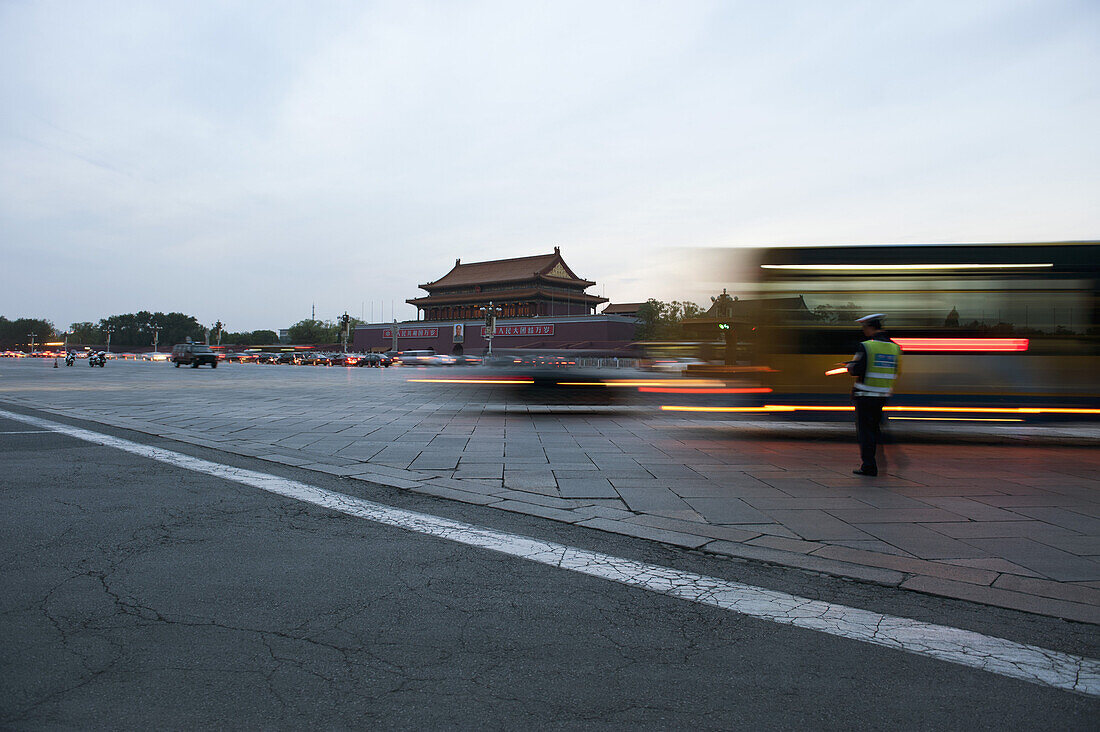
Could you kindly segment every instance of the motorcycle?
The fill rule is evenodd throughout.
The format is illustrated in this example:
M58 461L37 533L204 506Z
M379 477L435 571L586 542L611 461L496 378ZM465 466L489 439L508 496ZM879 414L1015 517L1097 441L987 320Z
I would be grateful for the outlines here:
M68 368L75 364L75 356L71 353L66 354L65 363Z
M97 366L101 367L105 367L106 359L106 354L103 352L97 352L89 355L89 366L93 367Z

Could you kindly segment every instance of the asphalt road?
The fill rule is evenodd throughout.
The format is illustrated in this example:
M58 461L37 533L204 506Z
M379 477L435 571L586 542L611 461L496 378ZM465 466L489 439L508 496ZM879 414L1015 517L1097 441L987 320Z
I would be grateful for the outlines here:
M371 522L8 420L0 420L0 723L6 728L382 727L387 728L900 728L1095 729L1100 701L906 653L759 620ZM692 554L646 542L264 463L93 425L96 430L386 503L558 542L874 610L960 627L1092 658L1098 655L1096 628L804 573Z

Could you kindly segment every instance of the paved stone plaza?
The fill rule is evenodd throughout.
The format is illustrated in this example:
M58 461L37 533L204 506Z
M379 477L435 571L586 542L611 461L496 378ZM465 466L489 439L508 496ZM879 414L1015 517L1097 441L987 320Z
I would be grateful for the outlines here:
M870 480L850 475L857 458L847 425L742 422L689 419L638 403L593 407L531 403L509 387L414 383L408 379L469 374L467 370L357 369L223 364L218 370L175 369L164 363L111 362L106 369L52 368L49 362L26 359L0 361L0 401L332 474L740 558L751 559L1086 622L1100 623L1100 466L1095 427L1001 428L1001 436L985 445L971 433L910 442L894 447L889 474Z

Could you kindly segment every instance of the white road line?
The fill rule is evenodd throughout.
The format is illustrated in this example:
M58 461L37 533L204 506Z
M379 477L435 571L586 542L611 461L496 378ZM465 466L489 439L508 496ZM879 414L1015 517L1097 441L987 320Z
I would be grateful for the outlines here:
M1100 697L1100 661L963 630L802 597L727 580L692 573L495 530L422 513L395 508L269 474L237 468L71 426L0 410L0 416L179 467L232 481L364 519L489 550L757 618L904 651L1042 685Z
M0 431L0 435L7 434L46 434L52 432L52 430L27 430L25 431Z

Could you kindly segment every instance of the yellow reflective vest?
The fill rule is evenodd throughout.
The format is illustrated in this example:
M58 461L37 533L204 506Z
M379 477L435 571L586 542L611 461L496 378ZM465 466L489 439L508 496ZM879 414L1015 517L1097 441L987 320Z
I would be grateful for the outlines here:
M867 340L862 343L867 359L865 375L855 383L855 395L860 396L870 396L887 397L891 395L895 381L899 373L901 349L897 344L891 341Z

